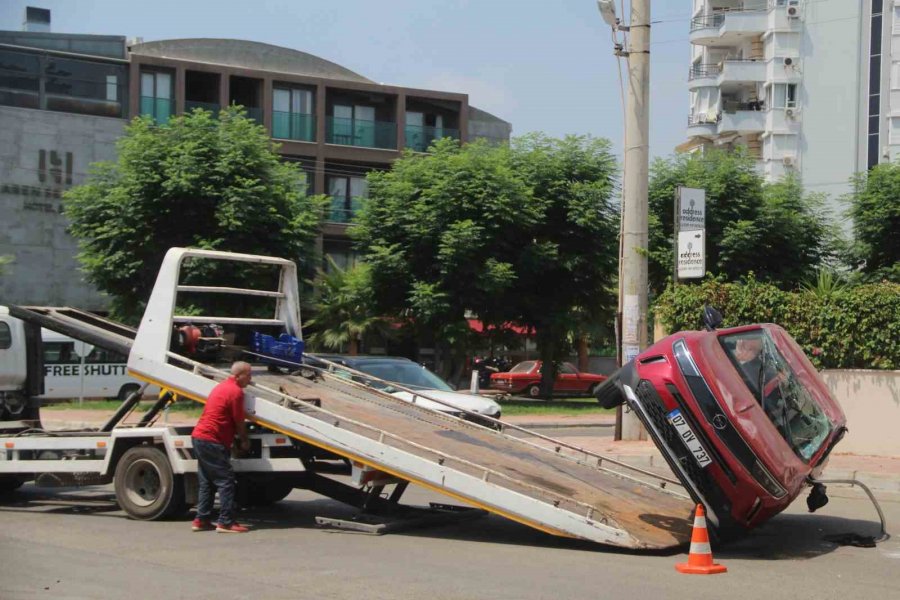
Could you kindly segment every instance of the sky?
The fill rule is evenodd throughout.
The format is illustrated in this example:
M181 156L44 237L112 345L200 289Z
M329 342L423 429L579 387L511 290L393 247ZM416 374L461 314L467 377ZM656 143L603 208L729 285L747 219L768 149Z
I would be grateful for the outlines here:
M51 9L52 32L118 35L150 41L179 38L206 37L243 39L296 49L330 60L377 82L419 88L466 93L471 104L512 123L514 136L538 130L555 137L573 134L609 138L617 154L621 153L623 125L622 94L609 26L602 21L595 0L265 0L239 2L231 0L0 0L0 30L21 30L26 5ZM684 139L688 110L687 76L690 52L688 37L692 0L652 0L651 67L651 156L669 156ZM622 77L627 76L627 64L621 59Z

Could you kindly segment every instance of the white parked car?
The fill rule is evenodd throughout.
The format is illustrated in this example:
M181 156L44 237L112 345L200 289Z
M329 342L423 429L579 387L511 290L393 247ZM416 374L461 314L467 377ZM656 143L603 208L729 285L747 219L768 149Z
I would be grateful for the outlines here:
M353 356L345 355L313 354L308 356L314 366L317 357L373 376L385 381L396 383L406 388L423 393L441 402L433 402L420 396L416 396L416 404L439 411L477 422L477 417L462 412L454 411L453 406L475 413L497 419L501 417L501 408L499 404L484 396L455 391L451 385L426 368L406 358L383 356ZM412 401L414 396L408 391L393 389L388 384L383 390L403 400ZM482 421L483 425L495 427L490 421Z

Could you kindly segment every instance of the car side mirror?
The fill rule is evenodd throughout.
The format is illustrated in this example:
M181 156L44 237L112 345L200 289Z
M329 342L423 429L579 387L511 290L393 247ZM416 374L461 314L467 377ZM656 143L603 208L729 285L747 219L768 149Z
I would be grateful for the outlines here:
M704 307L702 319L704 325L707 331L712 331L718 328L723 323L723 316L719 310L709 305L705 305Z

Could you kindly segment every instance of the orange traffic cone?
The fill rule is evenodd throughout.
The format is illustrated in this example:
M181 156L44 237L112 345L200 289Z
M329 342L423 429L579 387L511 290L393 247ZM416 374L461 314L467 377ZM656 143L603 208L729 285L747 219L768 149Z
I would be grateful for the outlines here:
M689 574L713 574L722 573L728 571L725 566L713 563L713 559L710 546L704 510L702 504L698 504L696 511L692 534L691 544L687 563L676 564L676 568L679 572Z

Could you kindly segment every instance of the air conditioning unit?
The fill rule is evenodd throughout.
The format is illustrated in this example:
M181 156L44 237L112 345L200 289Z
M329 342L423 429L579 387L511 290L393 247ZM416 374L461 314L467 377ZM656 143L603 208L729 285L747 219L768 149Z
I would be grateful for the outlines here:
M799 114L799 108L791 107L785 109L785 116L789 118L793 118Z
M793 167L795 163L795 157L788 155L787 155L782 158L782 162L785 167Z
M800 10L798 6L792 6L788 6L786 11L788 19L796 19L800 17Z
M789 67L793 65L795 60L791 57L784 57L783 60L783 64L785 67Z

